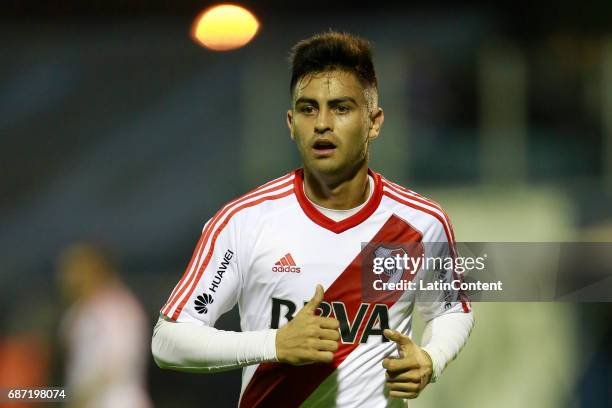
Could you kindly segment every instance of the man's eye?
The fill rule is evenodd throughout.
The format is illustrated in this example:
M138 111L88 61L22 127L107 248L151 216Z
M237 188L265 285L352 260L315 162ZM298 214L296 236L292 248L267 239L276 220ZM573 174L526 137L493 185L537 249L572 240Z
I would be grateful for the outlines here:
M308 114L309 113L313 113L315 110L313 106L309 105L305 106L304 105L301 109L300 107L300 112Z
M350 111L350 107L341 105L338 105L336 108L336 110L340 113L346 113Z

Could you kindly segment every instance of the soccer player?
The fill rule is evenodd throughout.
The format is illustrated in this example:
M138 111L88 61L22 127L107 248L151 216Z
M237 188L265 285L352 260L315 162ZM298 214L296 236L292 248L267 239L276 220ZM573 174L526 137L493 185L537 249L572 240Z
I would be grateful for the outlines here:
M153 406L146 391L146 373L148 330L147 318L141 305L121 280L117 266L107 252L97 245L87 242L79 242L69 246L62 251L58 264L58 279L62 292L70 306L63 319L61 333L67 352L66 371L69 400L65 406L83 408L149 408Z
M288 128L302 158L303 166L226 204L205 224L189 265L164 306L154 332L152 347L156 363L163 368L208 373L243 367L240 407L288 407L303 406L372 407L405 406L409 398L416 398L427 384L436 380L448 362L454 359L468 338L474 320L468 303L456 293L437 292L435 301L422 301L417 291L399 291L372 299L365 299L370 284L362 273L369 242L377 245L376 254L396 254L398 248L383 243L442 243L436 246L423 246L425 252L444 247L432 256L456 256L451 222L438 204L392 182L368 168L369 143L378 136L385 117L378 104L377 81L368 41L348 34L328 31L297 43L292 52L291 107L287 113ZM242 333L214 329L215 321L237 303L239 307ZM426 321L422 348L411 339L411 320L414 307ZM455 273L451 270L419 271L417 277L427 273L450 281ZM389 281L399 271L390 270Z

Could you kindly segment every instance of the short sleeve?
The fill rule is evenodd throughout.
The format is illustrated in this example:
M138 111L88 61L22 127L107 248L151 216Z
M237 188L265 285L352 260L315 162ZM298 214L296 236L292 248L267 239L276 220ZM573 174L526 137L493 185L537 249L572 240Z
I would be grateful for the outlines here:
M433 225L434 230L430 237L429 242L424 243L426 261L423 268L417 277L419 281L419 288L416 298L416 306L419 313L426 322L442 314L461 312L470 313L470 304L466 294L457 287L462 278L455 271L457 255L455 243L452 237L452 226L447 226L450 230L446 231L442 224L437 223Z
M241 266L241 261L245 255L239 241L238 222L235 217L220 222L218 217L214 217L206 223L189 263L182 277L173 290L167 302L161 310L161 314L170 320L181 322L199 322L212 327L218 318L223 314L232 309L237 302L240 295L243 281Z

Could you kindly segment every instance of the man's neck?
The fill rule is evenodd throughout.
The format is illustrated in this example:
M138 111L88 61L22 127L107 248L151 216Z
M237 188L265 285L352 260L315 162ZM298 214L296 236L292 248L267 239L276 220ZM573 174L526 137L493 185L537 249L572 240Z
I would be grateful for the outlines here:
M341 210L351 209L357 207L365 202L369 195L368 168L366 162L360 168L351 175L340 180L320 174L316 173L304 168L304 191L307 197L314 203L325 208Z

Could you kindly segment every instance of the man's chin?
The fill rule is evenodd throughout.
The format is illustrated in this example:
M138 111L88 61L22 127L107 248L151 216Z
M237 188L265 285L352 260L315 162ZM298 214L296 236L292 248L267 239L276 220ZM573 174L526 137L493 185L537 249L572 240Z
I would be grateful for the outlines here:
M318 173L323 175L327 175L331 176L340 173L343 168L342 163L338 162L332 158L321 158L312 160L308 163L304 163L307 169L314 173Z

